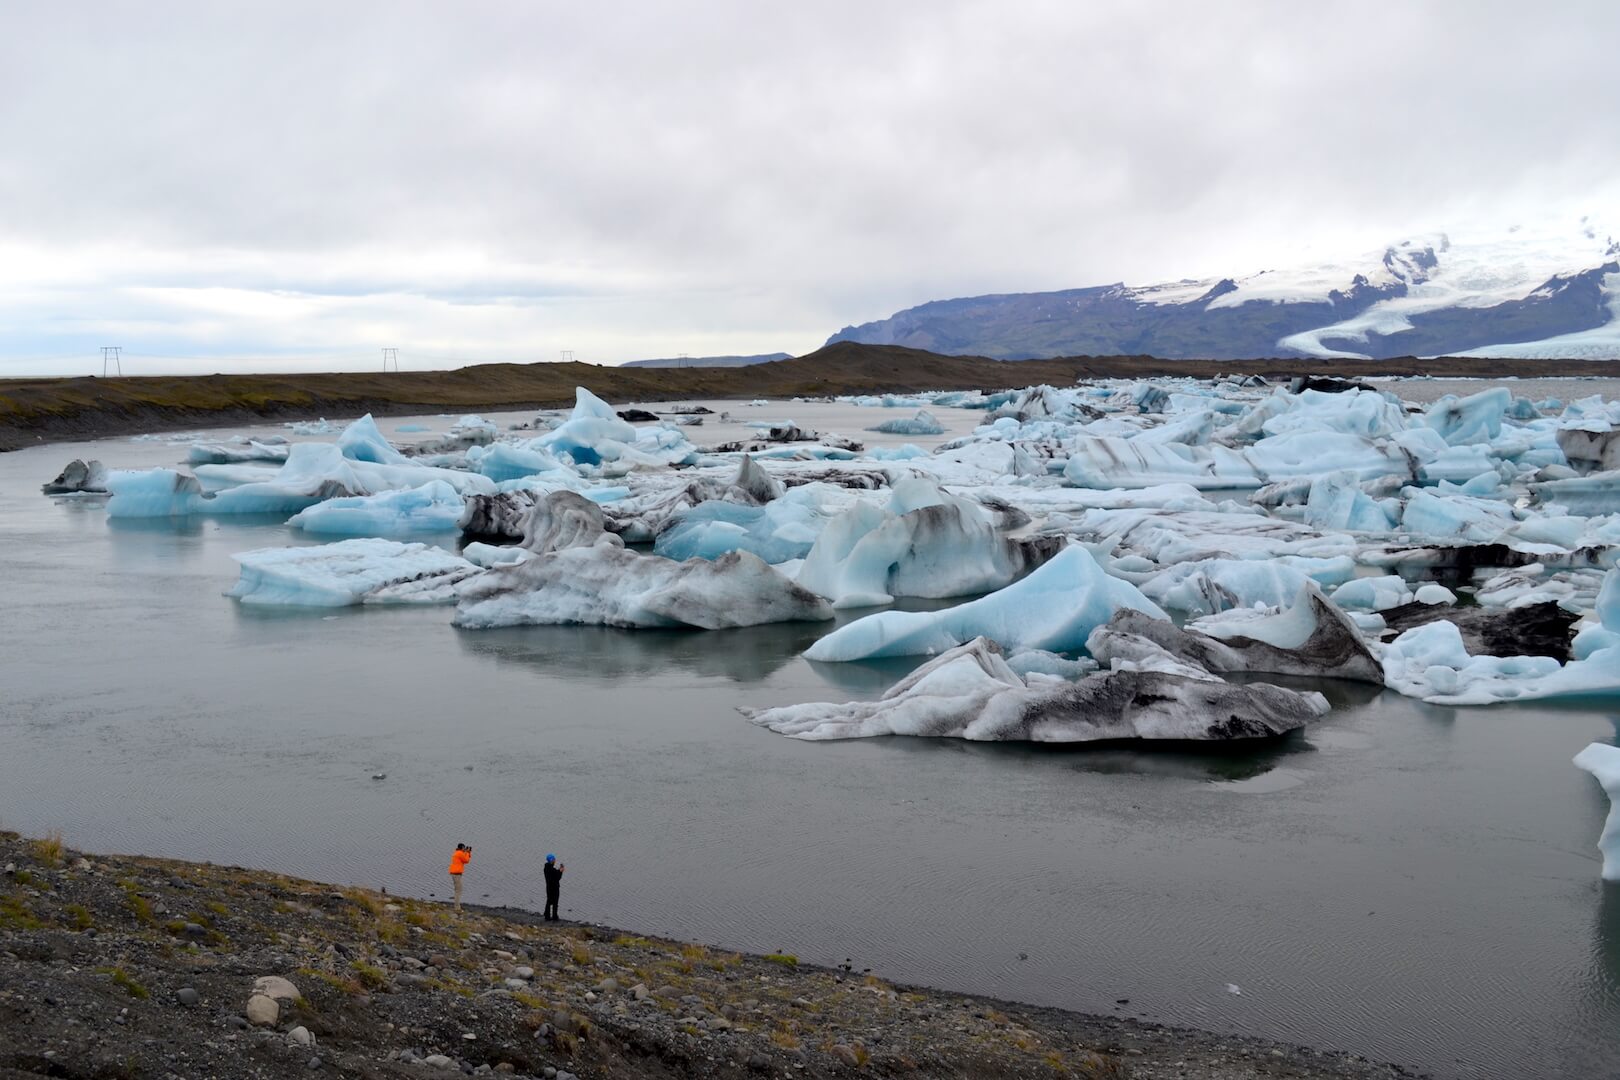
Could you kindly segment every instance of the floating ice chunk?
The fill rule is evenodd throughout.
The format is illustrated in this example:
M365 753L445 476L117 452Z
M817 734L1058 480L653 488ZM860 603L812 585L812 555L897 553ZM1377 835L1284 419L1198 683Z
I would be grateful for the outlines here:
M1046 560L1063 545L1060 537L1013 539L998 531L982 508L942 492L927 480L912 479L896 486L888 511L863 502L828 523L807 555L798 583L831 600L836 609L889 603L896 596L941 598L983 592L1003 587Z
M1413 476L1416 458L1394 439L1378 440L1343 433L1323 432L1281 435L1266 438L1241 451L1218 445L1195 447L1175 443L1149 444L1133 439L1082 436L1076 439L1063 475L1072 484L1086 488L1141 487L1174 482L1186 482L1201 489L1254 488L1290 477L1318 475L1325 471L1349 470L1362 480L1389 475Z
M232 556L241 566L239 581L226 593L245 604L321 607L395 603L428 604L451 603L454 599L453 585L480 572L474 564L434 546L377 539L352 539L322 546L260 549Z
M1593 473L1585 476L1559 479L1530 484L1530 488L1540 502L1562 506L1571 513L1589 516L1620 513L1620 470Z
M1514 609L1534 604L1554 602L1573 612L1592 609L1604 581L1602 572L1594 569L1575 569L1551 571L1543 563L1531 563L1524 566L1506 570L1492 576L1476 589L1475 599L1482 606Z
M545 450L528 449L503 443L486 446L472 446L467 451L467 462L475 471L497 482L519 479L558 472L564 468L561 461Z
M537 554L519 563L494 567L460 586L455 625L473 629L521 625L580 624L640 628L730 628L775 622L832 618L832 611L822 599L797 586L750 553L736 551L712 561L695 559L679 562L601 544Z
M1143 594L1165 608L1195 615L1205 615L1233 608L1246 608L1258 605L1280 607L1290 602L1311 579L1307 573L1284 559L1205 559L1192 562L1181 562L1157 573L1140 584Z
M172 469L139 470L110 470L107 477L107 488L112 497L106 506L109 518L149 518L185 516L195 512L194 508L203 498L201 486L195 477Z
M1430 605L1452 605L1456 603L1457 597L1452 591L1439 584L1430 582L1422 585L1415 590L1414 599L1419 603Z
M925 410L919 409L914 416L907 418L899 418L888 420L866 430L889 434L929 436L943 434L945 429L934 416Z
M1386 684L1401 693L1438 704L1490 704L1498 701L1561 698L1611 698L1620 697L1620 648L1601 649L1580 660L1561 665L1555 658L1540 656L1493 657L1469 655L1457 627L1448 621L1439 620L1405 631L1386 647L1383 660Z
M1022 580L977 600L935 612L880 612L850 623L815 642L804 654L810 660L833 661L939 653L983 635L1011 650L1036 649L1060 652L1080 651L1089 633L1124 606L1163 617L1164 612L1133 585L1108 576L1084 547L1069 546Z
M693 557L713 559L733 550L749 550L771 565L804 558L812 548L827 519L819 504L819 484L804 485L762 506L749 506L722 500L710 500L678 511L656 537L654 553L678 560Z
M1197 629L1183 629L1133 610L1122 610L1088 637L1087 648L1099 661L1140 660L1159 650L1214 673L1269 673L1316 677L1335 677L1382 684L1384 677L1379 662L1371 655L1355 625L1312 585L1302 588L1291 606L1281 612L1201 623Z
M1401 513L1401 528L1416 535L1433 538L1459 538L1481 543L1489 543L1498 540L1506 529L1515 523L1511 508L1498 501L1470 498L1455 494L1443 496L1421 489L1412 492Z
M478 567L485 568L521 561L530 557L532 553L519 546L505 545L494 545L478 542L464 544L461 553L463 557Z
M520 547L532 553L541 554L572 548L611 547L623 548L623 540L616 535L606 531L604 515L598 504L573 491L563 490L551 493L538 500L525 516L521 525L523 537Z
M905 461L929 457L928 452L911 443L906 443L899 447L873 447L867 453L867 457L876 461Z
M1595 613L1599 622L1584 626L1576 635L1571 646L1572 656L1583 661L1599 650L1613 649L1620 655L1620 569L1611 569L1605 575L1595 602Z
M407 423L398 425L394 429L396 433L424 433L432 430L428 425L417 423Z
M1311 477L1303 520L1322 530L1345 530L1355 532L1383 533L1393 528L1396 518L1389 508L1390 504L1370 497L1363 491L1355 474L1346 470Z
M1620 747L1599 743L1592 743L1574 757L1573 762L1577 767L1592 774L1599 782L1610 802L1610 808L1598 844L1603 857L1601 876L1604 880L1620 881Z
M85 461L74 458L54 479L43 484L41 488L43 494L50 495L87 494L105 494L108 490L109 470L98 460Z
M1031 676L1046 676L1069 680L1077 679L1098 670L1099 663L1090 657L1068 658L1056 653L1044 650L1024 649L1006 657L1008 667L1029 682Z
M1404 579L1395 575L1357 578L1338 587L1332 594L1333 602L1342 608L1366 611L1380 611L1411 602L1414 598L1413 591Z
M249 440L241 444L219 443L194 443L189 450L187 459L189 464L227 464L258 461L281 462L286 460L290 448L285 442L277 443Z
M372 416L368 413L347 426L339 436L336 444L343 456L352 460L388 465L409 464L411 460L391 444L381 432Z
M288 524L312 533L383 537L414 533L453 530L458 529L465 510L465 499L442 480L434 480L415 488L369 495L334 498L306 508L289 519Z
M1329 711L1321 694L1301 694L1266 684L1233 685L1176 663L1126 665L1070 682L1035 676L1027 681L1010 667L993 641L978 637L938 656L895 684L877 701L805 704L768 709L739 709L751 721L799 740L822 740L892 735L963 738L969 740L1065 743L1126 739L1219 741L1276 736L1304 725Z
M1424 415L1424 424L1440 434L1448 444L1455 446L1491 442L1501 435L1504 415L1512 404L1512 394L1509 388L1498 386L1462 399L1447 394L1429 406Z

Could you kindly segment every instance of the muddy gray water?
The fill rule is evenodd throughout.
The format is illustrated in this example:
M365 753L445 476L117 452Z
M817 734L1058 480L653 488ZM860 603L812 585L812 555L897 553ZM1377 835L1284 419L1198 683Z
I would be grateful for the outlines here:
M1071 751L900 739L805 745L748 725L735 706L876 696L905 665L811 665L797 654L833 624L776 626L724 633L636 633L587 628L456 632L446 610L246 611L220 594L235 580L233 551L307 541L275 520L111 523L94 503L47 500L37 488L74 455L132 467L175 462L184 447L118 440L0 456L0 824L36 833L57 827L81 847L238 863L421 895L444 894L449 849L472 842L471 898L538 906L539 860L554 851L568 864L564 914L741 948L782 950L937 986L1332 1047L1461 1077L1615 1075L1620 1066L1620 888L1600 885L1595 844L1607 807L1598 785L1568 762L1587 742L1617 738L1613 714L1577 708L1438 709L1363 687L1324 685L1337 709L1305 734L1264 749L1222 754ZM852 432L897 412L822 406L781 417Z

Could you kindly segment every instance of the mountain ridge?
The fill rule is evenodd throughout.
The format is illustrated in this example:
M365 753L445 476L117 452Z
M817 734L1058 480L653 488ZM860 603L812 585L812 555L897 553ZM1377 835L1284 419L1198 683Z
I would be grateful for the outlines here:
M1606 359L1620 357L1620 245L1583 220L1577 234L1511 231L1457 243L1446 233L1409 239L1337 264L1133 286L1121 282L1054 291L997 293L929 301L864 324L846 326L827 340L889 345L1023 361L1075 355L1151 355L1166 359L1240 359L1251 357L1381 360L1404 356L1470 355L1554 359Z

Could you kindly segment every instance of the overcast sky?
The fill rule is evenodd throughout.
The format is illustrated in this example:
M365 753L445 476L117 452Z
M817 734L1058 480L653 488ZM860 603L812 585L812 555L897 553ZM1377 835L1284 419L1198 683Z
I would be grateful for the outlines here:
M376 366L380 346L395 345L406 368L502 359L616 362L650 356L812 350L839 327L939 297L1236 273L1369 250L1409 233L1594 213L1620 204L1620 96L1613 73L1620 3L1265 3L743 2L174 3L0 5L0 374L99 370L96 346L121 343L131 371Z

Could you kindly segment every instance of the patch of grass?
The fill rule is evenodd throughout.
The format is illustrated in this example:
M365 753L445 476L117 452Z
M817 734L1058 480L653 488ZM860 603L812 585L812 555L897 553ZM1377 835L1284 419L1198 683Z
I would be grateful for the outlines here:
M354 888L344 890L344 895L358 908L375 918L383 918L385 914L383 901L365 890Z
M33 854L36 860L46 867L55 868L61 865L65 851L62 833L58 829L47 833L45 837L34 841L32 845Z
M529 1009L539 1011L548 1009L551 1005L544 998L526 991L514 991L511 998L521 1005Z
M619 934L612 941L612 945L623 947L651 947L655 944L649 939L640 936L625 934Z
M771 1032L769 1037L772 1044L784 1050L796 1050L800 1048L801 1042L796 1033L783 1024Z
M64 909L64 913L68 918L68 923L73 929L82 931L88 929L94 925L92 914L83 904L74 903L67 905Z
M1081 1062L1079 1068L1081 1075L1096 1080L1128 1080L1130 1072L1119 1059L1108 1055L1090 1054L1085 1061Z
M121 966L98 969L100 973L110 976L112 982L126 991L129 996L136 999L144 1000L150 997L149 991L137 981Z
M40 928L41 922L27 906L22 897L16 894L8 893L0 897L0 927L12 930L30 930Z
M155 925L155 915L150 901L139 894L137 882L125 878L120 884L126 895L126 899L132 913L138 922L149 925Z
M366 991L364 986L355 978L348 978L332 973L312 968L305 967L297 970L300 976L318 981L345 995L354 996L363 995Z
M770 953L765 955L761 958L766 961L779 964L790 967L796 967L799 962L796 954L780 953Z
M229 907L223 903L218 901L209 901L204 905L207 910L214 915L220 917L225 917L229 916L231 912Z
M582 943L573 945L570 956L573 963L580 966L588 966L594 963L594 956L590 948Z
M17 884L25 887L32 886L34 882L33 874L26 870L18 870L13 875L14 879Z
M356 978L368 990L379 990L388 985L389 981L387 972L362 960L355 960L352 965Z
M871 1057L869 1052L860 1041L851 1044L851 1049L854 1055L857 1068L864 1068L870 1063Z

